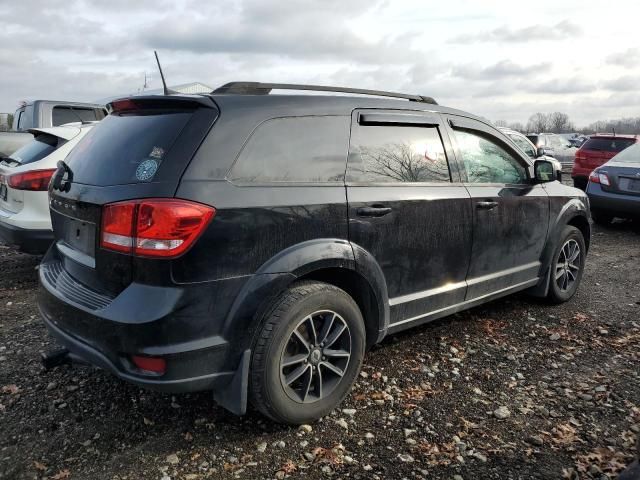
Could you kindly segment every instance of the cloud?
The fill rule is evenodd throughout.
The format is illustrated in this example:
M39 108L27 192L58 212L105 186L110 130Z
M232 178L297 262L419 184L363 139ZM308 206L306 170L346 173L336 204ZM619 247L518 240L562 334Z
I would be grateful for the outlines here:
M497 43L510 42L519 43L535 41L545 41L558 40L579 37L582 33L582 29L577 25L567 20L563 20L552 27L544 24L538 24L520 28L514 28L504 25L492 30L483 32L464 34L455 37L448 41L451 43L466 44L473 44L479 42L493 42Z
M538 64L525 66L517 64L510 60L506 59L485 67L481 67L475 64L469 65L457 65L452 68L452 76L466 79L487 80L491 80L500 79L508 77L519 77L532 75L542 73L548 71L552 65L548 62Z
M619 51L609 55L605 59L605 63L613 65L627 67L637 67L640 63L640 48L629 48L623 51Z
M635 76L627 75L602 82L602 87L606 89L611 90L618 92L633 91L640 91L640 76Z
M376 7L376 3L360 1L345 3L335 0L320 3L302 0L276 5L255 1L244 1L240 8L231 11L217 10L214 15L203 17L195 15L187 21L180 22L172 21L170 16L158 20L141 30L136 38L146 48L160 48L165 50L200 54L269 55L297 60L313 58L317 61L339 60L371 64L408 62L415 59L416 52L408 47L418 34L408 32L376 40L367 40L357 34L348 26L349 15L361 15Z
M582 93L588 93L596 91L599 88L595 82L579 77L553 80L549 80L541 82L527 82L528 87L526 91L529 93L552 94L560 94L564 95Z

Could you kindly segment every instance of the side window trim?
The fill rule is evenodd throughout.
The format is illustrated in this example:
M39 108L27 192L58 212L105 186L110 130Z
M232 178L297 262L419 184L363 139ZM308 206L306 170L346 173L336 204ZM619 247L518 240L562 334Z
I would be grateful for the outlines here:
M374 186L378 187L417 186L449 187L458 184L462 184L463 180L452 143L441 114L434 112L412 111L389 111L385 110L360 108L353 111L352 115L351 132L349 142L349 155L347 161L345 176L345 182L347 186ZM349 166L352 150L352 143L354 129L370 126L386 126L395 127L410 126L430 128L437 128L446 155L450 176L450 182L370 182L349 180L348 176Z

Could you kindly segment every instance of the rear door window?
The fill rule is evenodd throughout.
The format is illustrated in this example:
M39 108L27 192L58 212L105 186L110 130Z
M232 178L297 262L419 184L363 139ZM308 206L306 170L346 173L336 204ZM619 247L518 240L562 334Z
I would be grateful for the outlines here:
M42 159L54 152L58 147L62 145L65 141L55 136L47 134L40 134L33 140L11 154L9 158L18 162L23 165L37 161Z
M611 152L620 152L635 143L635 139L615 138L589 138L581 148L585 150L589 150Z
M353 182L382 183L431 183L450 182L451 178L445 150L437 127L417 126L359 125L352 134L349 158L348 181Z
M230 180L237 183L312 183L343 182L348 148L350 117L342 116L309 116L307 117L287 117L270 119L258 126L240 153L229 175Z
M74 183L93 185L114 185L154 181L158 176L167 160L167 154L193 115L191 111L148 112L140 111L135 113L111 114L93 128L78 144L71 152L65 161L72 170ZM191 158L185 158L181 161L188 162Z

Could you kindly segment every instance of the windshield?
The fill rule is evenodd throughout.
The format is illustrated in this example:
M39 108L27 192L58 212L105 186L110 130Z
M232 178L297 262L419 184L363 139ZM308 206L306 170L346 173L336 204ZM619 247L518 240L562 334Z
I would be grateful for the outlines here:
M640 163L640 144L637 143L632 146L624 150L620 153L613 157L612 162L627 163Z
M32 141L22 147L9 156L9 158L18 162L21 164L26 164L41 160L56 150L62 143L58 137L46 134L41 134Z

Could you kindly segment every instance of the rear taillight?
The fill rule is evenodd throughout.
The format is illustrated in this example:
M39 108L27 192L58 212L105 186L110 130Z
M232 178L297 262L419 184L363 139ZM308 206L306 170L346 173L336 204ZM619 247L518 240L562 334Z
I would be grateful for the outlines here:
M140 256L170 258L178 256L186 251L200 235L215 215L215 208L186 200L174 199L146 199L122 202L104 205L102 215L101 244L103 248Z
M598 170L594 170L590 175L589 177L589 181L593 183L598 183L606 186L610 186L610 181L606 173L602 173L597 171Z
M17 190L40 191L45 191L48 189L49 183L56 169L48 169L44 170L36 170L13 174L7 178L7 182L10 187Z

